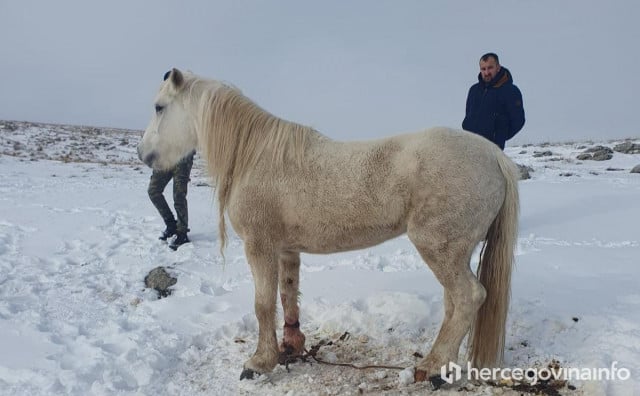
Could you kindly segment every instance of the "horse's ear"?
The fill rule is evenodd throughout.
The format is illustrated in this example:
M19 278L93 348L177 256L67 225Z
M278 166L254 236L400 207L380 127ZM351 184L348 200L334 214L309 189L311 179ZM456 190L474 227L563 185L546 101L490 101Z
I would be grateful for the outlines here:
M173 85L177 88L181 87L184 81L184 77L182 73L178 69L174 68L171 71L169 76Z

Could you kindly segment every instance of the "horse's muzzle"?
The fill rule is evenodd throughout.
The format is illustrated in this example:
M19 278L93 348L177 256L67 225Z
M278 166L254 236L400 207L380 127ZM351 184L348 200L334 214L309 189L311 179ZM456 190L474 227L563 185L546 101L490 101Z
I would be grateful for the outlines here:
M139 154L139 158L148 166L152 168L153 168L153 164L155 161L157 156L156 156L155 152L152 152L145 157L144 158L142 157L140 151Z
M151 168L156 156L157 155L153 152L149 153L146 157L143 157L143 154L140 143L137 147L137 150L138 158L144 163Z

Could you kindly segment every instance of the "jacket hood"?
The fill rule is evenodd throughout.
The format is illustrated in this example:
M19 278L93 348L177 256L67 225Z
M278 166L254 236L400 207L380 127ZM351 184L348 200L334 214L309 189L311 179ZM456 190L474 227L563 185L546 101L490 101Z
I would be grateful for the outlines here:
M513 80L512 76L509 70L505 67L501 65L501 68L497 75L488 83L485 83L480 72L478 75L478 79L480 83L485 85L489 87L498 88L506 84L512 84Z

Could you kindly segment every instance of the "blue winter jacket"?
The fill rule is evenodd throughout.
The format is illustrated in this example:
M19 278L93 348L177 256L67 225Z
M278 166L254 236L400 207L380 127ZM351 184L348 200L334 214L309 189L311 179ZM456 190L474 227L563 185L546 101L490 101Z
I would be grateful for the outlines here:
M466 103L466 113L462 125L463 129L480 135L492 141L502 149L504 149L506 140L510 139L521 130L525 122L525 118L521 93L517 86L513 84L513 80L508 68L502 67L499 73L488 83L483 82L481 74L477 75L479 82L473 85L469 90Z

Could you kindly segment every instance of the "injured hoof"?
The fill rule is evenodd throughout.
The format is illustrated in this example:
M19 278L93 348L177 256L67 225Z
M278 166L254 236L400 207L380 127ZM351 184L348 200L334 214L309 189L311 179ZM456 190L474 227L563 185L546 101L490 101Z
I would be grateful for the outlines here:
M420 370L416 368L414 374L414 382L422 382L426 380L427 379L427 375L426 371Z
M256 373L256 372L251 369L247 368L245 368L242 372L240 378L240 380L246 379L251 380L253 380Z

